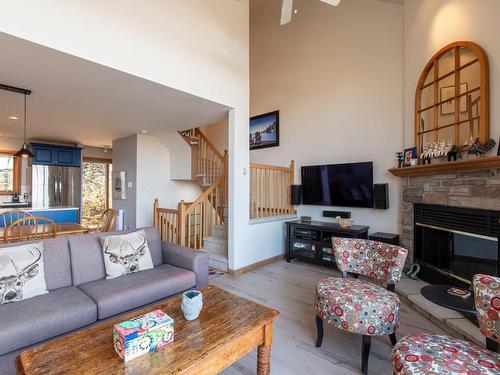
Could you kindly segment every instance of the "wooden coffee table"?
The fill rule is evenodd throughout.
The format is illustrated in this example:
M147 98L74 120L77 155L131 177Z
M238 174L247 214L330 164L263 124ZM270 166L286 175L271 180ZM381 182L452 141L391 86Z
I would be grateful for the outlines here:
M272 324L278 315L277 311L224 291L214 286L210 286L202 289L204 306L198 319L193 321L185 321L180 307L181 301L180 296L144 309L130 313L22 352L16 360L18 374L137 374L217 374L253 349L258 347L257 358L257 374L270 374L270 353L272 338ZM114 350L112 328L114 324L160 308L174 319L174 342L165 346L157 352L145 354L124 364Z

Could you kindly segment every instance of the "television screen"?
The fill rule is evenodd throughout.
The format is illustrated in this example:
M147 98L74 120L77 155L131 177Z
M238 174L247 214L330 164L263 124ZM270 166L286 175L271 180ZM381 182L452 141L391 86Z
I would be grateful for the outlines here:
M355 207L373 207L373 162L363 162L361 163L356 163L310 166L303 166L301 169L303 200L303 204L308 205L336 206Z

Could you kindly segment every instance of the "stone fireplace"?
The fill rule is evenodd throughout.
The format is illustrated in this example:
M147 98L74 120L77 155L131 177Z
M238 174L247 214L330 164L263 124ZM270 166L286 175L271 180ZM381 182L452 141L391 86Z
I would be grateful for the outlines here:
M415 205L440 205L452 207L459 207L492 211L500 210L500 169L483 169L475 171L463 171L406 176L402 177L402 231L401 242L403 246L409 249L408 266L415 261L414 241L416 228L415 224ZM437 232L432 235L439 237Z

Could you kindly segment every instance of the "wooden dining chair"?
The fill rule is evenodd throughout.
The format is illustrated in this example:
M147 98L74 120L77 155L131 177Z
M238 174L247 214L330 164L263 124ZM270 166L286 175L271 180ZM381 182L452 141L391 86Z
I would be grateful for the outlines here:
M25 217L32 216L31 213L25 211L19 210L11 210L0 213L0 225L5 228L10 224L20 219Z
M99 222L95 230L97 232L108 232L114 229L114 225L117 215L116 210L112 209L106 209L101 216L99 220Z
M4 242L6 243L24 241L38 240L50 238L54 238L56 235L56 229L54 221L48 218L33 216L28 216L19 219L9 224L4 232Z

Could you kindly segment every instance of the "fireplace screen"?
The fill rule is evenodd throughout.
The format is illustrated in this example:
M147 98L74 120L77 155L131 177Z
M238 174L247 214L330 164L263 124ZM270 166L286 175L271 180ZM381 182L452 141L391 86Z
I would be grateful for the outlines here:
M499 259L500 212L497 211L445 206L421 204L414 204L414 211L415 215L414 238L415 261L421 265L420 277L432 283L452 283L462 286L470 285L474 275L479 273L498 276L500 272Z
M419 261L450 277L465 283L470 283L474 274L481 273L491 275L498 275L498 239L490 237L455 231L444 228L435 227L417 223L416 228L416 256Z

